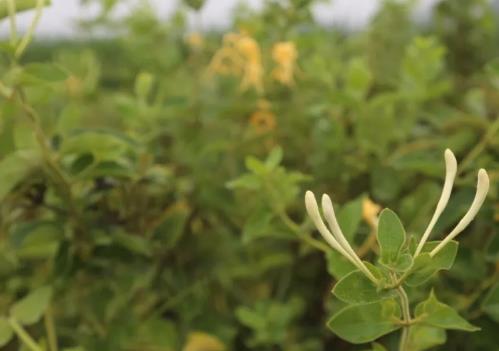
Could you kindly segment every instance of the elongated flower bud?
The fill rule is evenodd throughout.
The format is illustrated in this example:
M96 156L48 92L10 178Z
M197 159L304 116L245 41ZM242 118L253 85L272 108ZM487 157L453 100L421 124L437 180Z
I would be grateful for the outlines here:
M311 218L319 232L330 246L345 256L349 256L342 247L337 241L335 237L330 233L323 221L320 214L317 202L314 195L311 191L307 191L305 195L305 203L308 215Z
M335 215L334 208L332 202L330 198L327 194L323 194L322 199L322 205L324 216L331 230L337 241L343 248L351 257L355 261L356 261L358 266L362 267L362 271L373 281L376 281L376 279L357 255L348 242L345 237L338 223Z
M454 155L450 149L446 149L444 154L445 158L446 173L445 180L442 192L433 216L421 239L415 252L415 256L418 256L440 216L446 207L450 197L456 174L457 168L457 163L456 159Z
M353 256L340 244L335 236L329 231L324 223L320 214L318 205L314 195L311 191L307 191L305 195L305 203L308 214L314 223L320 233L333 249L337 250L340 254L346 258L355 266L361 271L371 280L375 283L377 283L377 279L373 275L366 267L360 259L354 254Z
M430 254L432 257L442 249L445 245L456 237L460 233L465 229L474 218L478 212L482 205L485 199L489 189L490 183L487 173L484 169L480 169L478 173L477 190L473 201L469 209L453 230L449 233L445 239L441 241L439 245L432 250Z

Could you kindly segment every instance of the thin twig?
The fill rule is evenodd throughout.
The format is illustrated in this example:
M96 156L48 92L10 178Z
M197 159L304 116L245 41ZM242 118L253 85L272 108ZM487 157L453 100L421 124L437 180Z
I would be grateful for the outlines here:
M461 163L458 171L458 175L462 173L475 158L482 153L482 152L487 146L490 141L494 140L494 136L499 130L499 117L488 127L488 131L485 134L481 139L479 143L475 145L475 146L466 156Z
M45 4L45 0L37 0L36 12L28 30L23 38L20 43L15 52L15 59L19 59L22 55L31 41L33 37L36 28L41 17L43 12L43 8Z
M16 13L16 7L15 0L7 0L7 5L9 14L10 32L10 40L12 45L15 45L17 42L17 34Z
M44 322L46 330L49 347L49 351L58 351L57 336L53 315L52 307L50 306L49 306L46 311L44 317Z
M32 351L43 351L43 350L36 342L26 331L17 321L17 320L13 318L9 318L8 321L9 324L12 329L25 345Z

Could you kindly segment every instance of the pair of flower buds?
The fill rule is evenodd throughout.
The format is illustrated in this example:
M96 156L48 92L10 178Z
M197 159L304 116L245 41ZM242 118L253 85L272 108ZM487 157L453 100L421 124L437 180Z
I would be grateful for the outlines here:
M314 195L311 191L307 191L305 195L305 203L308 214L314 223L320 233L332 248L336 250L367 276L371 280L376 283L377 279L374 276L354 251L346 239L337 221L331 199L327 194L323 194L322 199L322 208L325 219L329 226L329 230L326 226L320 214L318 205ZM465 229L474 218L483 204L489 189L489 179L487 173L484 169L480 169L478 173L477 190L473 201L467 212L454 228L430 253L431 258L435 255L460 233ZM438 219L444 210L450 197L457 170L457 162L455 157L451 150L446 149L445 154L446 175L442 192L433 216L428 226L424 232L418 245L415 252L414 257L417 257L420 253Z

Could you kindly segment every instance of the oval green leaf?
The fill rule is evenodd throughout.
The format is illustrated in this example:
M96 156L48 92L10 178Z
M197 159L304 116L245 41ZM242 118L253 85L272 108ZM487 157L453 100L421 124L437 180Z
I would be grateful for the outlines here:
M3 317L1 317L0 320L0 348L4 346L9 343L13 336L13 331L10 325L7 320Z
M451 268L457 254L458 246L458 242L454 241L449 242L446 246L435 255L432 258L429 253L432 249L438 245L439 241L432 241L425 244L421 254L416 257L410 273L405 283L410 286L417 286L422 284L429 280L434 274L441 270L447 270Z
M381 290L360 271L356 270L348 274L337 283L333 289L333 294L341 300L350 304L362 304L374 302L393 297L393 293L387 290Z
M15 318L21 325L30 325L38 322L43 315L50 302L52 295L52 288L48 286L44 286L36 289L19 301L13 305L10 311L11 317Z
M385 209L380 213L377 237L380 248L380 254L382 264L391 265L396 264L401 250L406 240L406 232L398 216L390 209Z
M416 317L422 319L423 323L439 328L459 330L473 332L481 329L471 324L463 318L451 307L437 300L436 296L432 291L428 299L422 302L416 306L415 313Z
M400 318L401 313L399 305L394 299L390 299L373 303L360 305L355 305L349 306L341 310L330 319L327 326L337 335L341 338L349 342L356 344L371 342L382 336L394 331L400 328L396 321Z

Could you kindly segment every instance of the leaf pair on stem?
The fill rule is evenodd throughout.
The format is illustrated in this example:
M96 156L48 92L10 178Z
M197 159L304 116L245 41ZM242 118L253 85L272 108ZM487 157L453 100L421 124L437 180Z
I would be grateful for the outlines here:
M311 191L305 193L305 203L308 214L320 233L330 246L354 265L357 269L343 277L334 287L333 292L338 298L349 305L334 315L328 324L335 333L346 340L355 343L368 342L402 327L402 335L399 349L403 351L414 350L422 350L445 342L445 329L454 329L472 331L477 329L459 316L452 308L438 301L432 292L427 300L416 306L415 316L411 318L410 305L404 286L417 286L423 284L436 272L443 269L450 269L457 253L458 243L453 239L467 227L477 214L485 199L489 188L489 177L484 169L479 169L476 194L473 201L465 215L442 241L427 241L449 200L457 171L457 160L449 148L445 152L446 175L442 192L434 213L427 228L422 235L419 243L407 240L405 229L396 214L388 208L382 211L378 220L377 239L380 248L378 266L362 261L348 242L339 226L330 197L324 193L322 197L322 212L328 226L324 223L315 197ZM399 304L394 300L399 297Z

